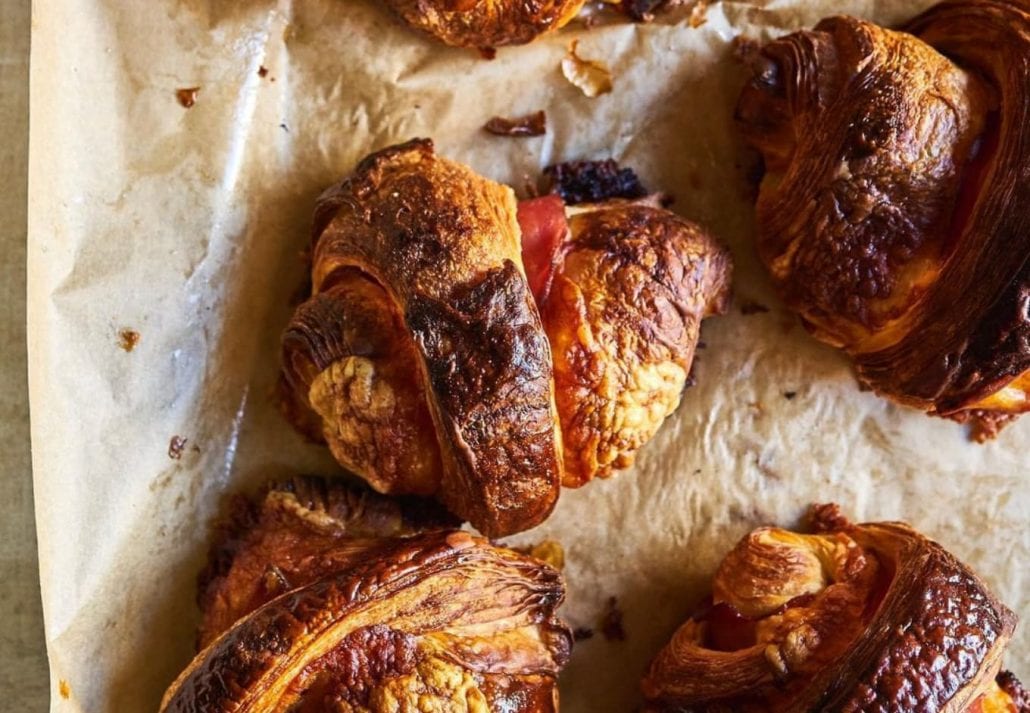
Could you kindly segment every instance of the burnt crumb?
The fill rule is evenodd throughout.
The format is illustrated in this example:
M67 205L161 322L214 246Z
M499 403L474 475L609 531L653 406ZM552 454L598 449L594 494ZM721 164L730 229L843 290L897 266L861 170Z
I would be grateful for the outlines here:
M258 70L258 76L263 78L267 76L269 71L264 65L261 65Z
M481 57L485 60L491 60L495 59L497 52L496 48L492 47L483 47L478 50Z
M201 87L197 87L185 88L181 88L176 91L176 97L181 106L185 108L189 108L193 107L195 103Z
M797 395L797 391L783 391L783 397L789 401L794 399Z
M516 118L493 117L482 128L487 132L498 136L521 137L531 137L544 135L546 131L546 114L542 110L531 114Z
M651 22L654 18L654 13L667 4L669 0L621 0L618 4L618 8L633 20L637 22Z
M173 435L170 440L168 448L168 457L174 460L180 460L188 440L187 438L177 435Z
M574 641L584 641L593 638L594 634L594 630L587 627L578 627L573 630L573 635Z
M698 350L702 350L707 348L707 345L705 341L701 340L699 340L696 345L695 349Z
M750 300L746 300L741 303L739 308L742 315L750 315L763 313L767 313L770 311L768 307L756 301Z
M623 613L619 607L617 597L611 596L607 600L604 612L602 613L600 621L600 630L607 641L623 641L627 638L623 625Z
M140 335L137 331L129 329L124 329L119 332L119 347L126 352L132 352L137 345L140 339Z
M289 131L288 127L285 123L281 123L280 122L279 127L280 128L288 133L289 133Z
M633 170L628 168L621 168L612 158L601 161L576 161L548 166L544 172L551 183L550 191L559 195L569 205L600 202L612 198L636 199L644 197L648 193Z

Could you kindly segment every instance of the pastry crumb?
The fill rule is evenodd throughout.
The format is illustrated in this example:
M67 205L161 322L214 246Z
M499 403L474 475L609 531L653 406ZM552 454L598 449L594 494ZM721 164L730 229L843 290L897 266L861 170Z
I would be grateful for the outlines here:
M140 338L139 332L131 329L124 329L119 332L119 347L126 352L132 352L139 342Z

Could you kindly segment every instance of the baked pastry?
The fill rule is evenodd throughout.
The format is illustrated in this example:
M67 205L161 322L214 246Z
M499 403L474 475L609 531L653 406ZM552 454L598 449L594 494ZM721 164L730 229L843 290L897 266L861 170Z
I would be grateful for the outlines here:
M270 490L260 504L244 504L219 539L201 585L200 653L166 693L161 710L168 713L235 711L383 712L424 710L540 713L558 711L556 678L571 649L571 634L554 613L565 595L560 574L544 563L453 528L444 517L381 496L314 479L300 479Z
M615 196L630 195L623 173L581 167L565 171L559 185L594 184L598 203L568 207L557 194L517 204L512 189L482 178L464 166L436 156L431 141L417 140L380 151L364 160L353 175L318 199L313 236L311 297L299 307L282 340L286 413L305 433L325 439L337 460L384 493L432 496L488 536L508 535L540 523L554 507L561 482L575 486L624 466L675 407L688 375L701 319L726 307L730 266L728 254L697 226L645 201Z
M998 674L1003 652L1012 635L1017 618L991 594L979 578L943 548L900 522L853 524L842 517L836 505L824 505L813 508L814 534L799 534L776 528L761 528L744 537L722 562L716 575L711 598L678 631L651 664L642 684L649 711L735 711L746 712L867 711L920 713L938 711L978 713L1029 711L1026 694L1012 674Z
M1030 3L1025 0L953 0L935 6L897 32L847 16L825 19L814 30L795 33L765 45L754 59L755 75L741 95L736 114L746 139L762 153L766 171L758 199L759 253L782 297L819 339L844 349L854 358L860 379L882 395L936 415L973 423L981 439L1030 407L1030 171Z
M528 43L541 34L562 27L577 16L585 0L387 0L386 4L407 24L429 34L448 45L483 49Z

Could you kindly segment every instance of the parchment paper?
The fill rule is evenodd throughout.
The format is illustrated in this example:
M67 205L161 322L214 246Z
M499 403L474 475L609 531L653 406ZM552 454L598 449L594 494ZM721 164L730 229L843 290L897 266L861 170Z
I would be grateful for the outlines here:
M841 11L894 23L927 6L925 2L858 0L783 0L714 3L701 27L691 28L684 11L649 25L574 26L526 47L501 50L494 61L437 45L404 29L372 0L51 0L34 4L28 313L33 448L41 572L55 711L150 711L193 652L194 580L205 555L212 519L227 493L300 472L338 473L324 451L302 443L272 405L279 339L298 283L314 197L373 149L416 136L434 137L439 152L515 186L553 161L611 156L637 169L648 186L674 194L676 211L705 224L732 247L738 309L705 325L695 386L631 471L565 494L550 521L518 542L557 538L565 545L570 596L564 614L574 626L595 627L608 597L618 597L627 640L613 643L598 635L578 645L562 684L565 711L627 711L638 702L637 683L645 664L704 593L716 563L742 533L761 523L794 524L809 502L834 500L859 519L904 518L976 567L1015 611L1030 616L1025 560L1030 556L1030 501L1026 486L1028 417L986 446L970 443L962 427L898 408L858 389L845 358L811 339L772 295L752 250L753 222L746 173L754 160L735 136L730 115L744 76L732 57L732 37L768 38ZM581 56L605 60L614 72L614 92L590 100L563 79L558 66L570 40L579 37ZM479 129L493 115L513 116L546 109L550 128L546 137L518 140L485 136ZM1029 677L1030 627L1021 628L1008 654L1008 666ZM193 108L179 106L176 89L200 87ZM125 328L141 335L131 353L118 346ZM738 306L753 300L770 308L766 313L743 315ZM178 460L168 453L172 437L186 439Z

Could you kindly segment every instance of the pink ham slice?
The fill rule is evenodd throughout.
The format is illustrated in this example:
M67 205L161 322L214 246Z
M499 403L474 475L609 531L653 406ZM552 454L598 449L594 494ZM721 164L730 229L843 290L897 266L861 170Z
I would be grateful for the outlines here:
M562 248L567 238L569 231L563 199L556 195L548 195L523 201L518 204L517 218L522 234L522 257L529 286L538 304L542 304L546 297L554 277L555 272L562 260Z

